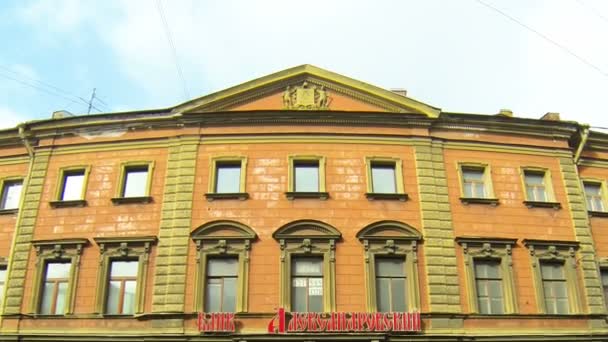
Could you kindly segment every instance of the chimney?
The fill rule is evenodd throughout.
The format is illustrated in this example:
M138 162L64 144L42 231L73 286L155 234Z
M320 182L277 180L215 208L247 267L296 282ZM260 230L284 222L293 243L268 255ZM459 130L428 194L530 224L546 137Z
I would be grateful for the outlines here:
M400 95L404 97L407 97L407 90L402 88L392 88L394 89L390 89L390 91L396 94Z
M540 120L551 121L560 121L560 114L556 112L548 112L540 118Z
M52 119L59 119L68 117L72 117L75 115L65 110L60 110L52 113Z
M497 115L508 117L513 117L513 113L512 110L508 109L500 109L499 113Z

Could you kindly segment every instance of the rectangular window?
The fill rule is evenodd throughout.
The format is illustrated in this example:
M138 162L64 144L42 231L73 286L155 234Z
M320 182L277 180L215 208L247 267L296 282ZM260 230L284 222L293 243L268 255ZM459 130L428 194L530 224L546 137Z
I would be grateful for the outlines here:
M608 269L602 269L601 272L601 278L603 289L604 297L606 304L607 309L608 307Z
M392 194L397 193L396 174L395 163L376 163L372 162L371 165L372 189L372 193L383 193Z
M4 287L5 286L7 273L6 266L0 266L0 306L1 306L3 301Z
M235 162L224 162L216 164L216 176L215 193L237 193L241 192L240 186L241 180L241 161Z
M71 263L63 262L50 262L46 264L42 289L42 296L39 313L46 315L63 315L66 307L68 286L70 274Z
M213 258L208 260L207 265L207 271L205 300L205 312L236 312L237 277L238 271L238 257L232 257L230 258Z
M605 211L605 209L602 197L602 188L601 183L584 182L584 189L587 203L587 207L589 211L601 212Z
M567 284L564 269L564 265L560 263L546 262L541 262L540 264L543 287L545 299L546 313L551 314L565 314L569 313L569 301L567 291Z
M22 190L22 180L12 180L3 182L3 186L0 201L0 210L18 209L19 205L20 198Z
M125 198L132 197L143 197L148 196L148 186L149 168L147 164L142 166L131 166L125 167L124 175L124 179L123 190L121 195Z
M504 312L503 302L502 279L500 272L500 260L475 260L474 263L475 281L476 285L479 313L484 314L503 314Z
M376 300L378 312L402 312L406 311L407 305L406 287L405 260L402 258L379 258L375 260L376 286Z
M485 181L485 170L482 168L467 167L463 167L462 170L463 192L465 198L484 198L488 197L487 195Z
M135 310L136 299L135 301L137 283L137 279L139 263L137 260L115 260L110 263L106 308L106 314L132 315Z
M85 176L85 170L74 170L70 171L65 171L63 174L61 189L58 200L62 201L66 201L79 200L83 199L83 191Z
M526 170L524 173L524 178L527 200L529 201L544 202L548 201L547 191L545 181L545 172L534 171L530 171Z
M294 183L293 187L295 192L319 192L319 161L294 161Z
M291 310L295 312L323 312L323 257L295 257L292 259L291 272Z

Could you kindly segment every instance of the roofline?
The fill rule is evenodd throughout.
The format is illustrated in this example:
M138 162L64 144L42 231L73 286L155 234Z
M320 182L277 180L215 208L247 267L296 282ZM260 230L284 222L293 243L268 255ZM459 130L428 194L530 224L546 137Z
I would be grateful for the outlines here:
M339 74L308 64L304 64L257 78L213 93L184 102L172 108L173 112L183 113L205 105L209 105L240 94L256 89L289 79L304 75L308 75L325 79L385 100L399 106L410 108L430 117L437 117L442 109L424 103L411 98L400 95L388 90Z

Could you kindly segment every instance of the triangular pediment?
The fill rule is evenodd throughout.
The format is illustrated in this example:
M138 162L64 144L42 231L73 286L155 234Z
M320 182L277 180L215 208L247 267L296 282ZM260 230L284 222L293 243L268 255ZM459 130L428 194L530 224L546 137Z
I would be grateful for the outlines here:
M440 109L431 106L394 92L359 81L310 65L302 65L269 75L205 96L188 101L173 108L172 113L197 113L227 111L309 110L324 111L381 112L390 112L420 114L430 117L437 117Z

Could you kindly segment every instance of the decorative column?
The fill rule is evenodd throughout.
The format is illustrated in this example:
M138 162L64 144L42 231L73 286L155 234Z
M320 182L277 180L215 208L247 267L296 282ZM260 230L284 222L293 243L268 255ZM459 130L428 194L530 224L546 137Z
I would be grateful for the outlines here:
M414 141L416 169L420 201L424 247L424 263L426 268L427 290L431 313L461 313L460 292L451 212L448 195L447 179L444 164L442 143L430 140ZM443 322L432 323L433 328L455 328L459 325L447 320Z
M573 224L575 238L579 242L578 259L578 265L582 279L582 283L588 308L588 313L593 314L605 314L605 309L601 283L599 277L596 261L596 256L593 238L591 232L585 200L577 168L574 163L572 155L566 154L560 154L559 157L561 172L569 208Z
M40 205L41 196L51 153L48 149L47 151L36 152L31 162L29 172L24 182L17 221L10 255L7 270L7 283L6 296L4 300L4 308L0 311L6 315L21 314L21 308L24 297L25 279L29 257L31 249L31 243Z
M152 311L157 313L172 312L184 312L185 300L186 270L188 250L190 239L193 195L198 148L200 137L178 137L169 144L169 151L159 234L159 239L155 270Z

